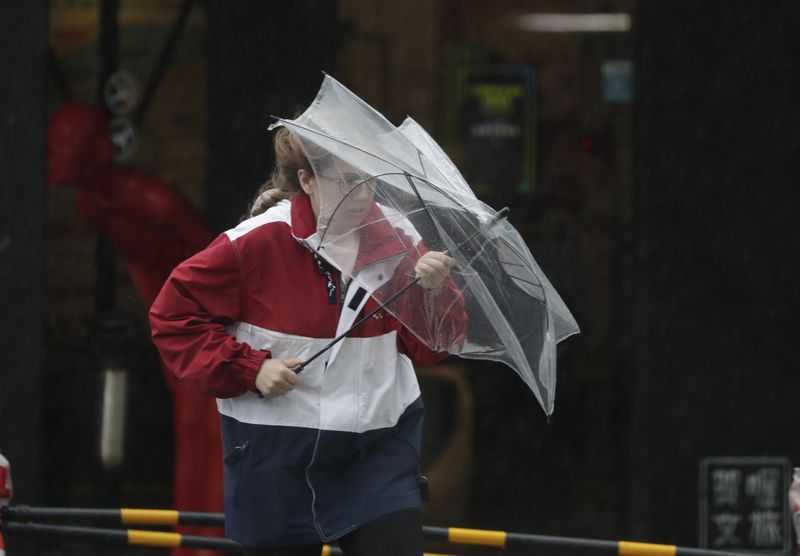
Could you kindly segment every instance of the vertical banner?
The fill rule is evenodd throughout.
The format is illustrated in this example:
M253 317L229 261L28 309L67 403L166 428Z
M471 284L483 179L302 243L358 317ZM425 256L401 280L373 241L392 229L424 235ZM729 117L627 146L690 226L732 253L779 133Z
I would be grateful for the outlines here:
M786 554L790 552L791 534L787 496L791 471L789 460L784 458L722 457L704 458L700 464L700 547L711 549Z
M506 64L481 64L477 65L466 65L458 70L456 88L458 138L463 148L463 168L467 180L478 196L491 196L498 193L528 193L534 190L535 182L534 164L536 147L534 133L535 72L530 66Z

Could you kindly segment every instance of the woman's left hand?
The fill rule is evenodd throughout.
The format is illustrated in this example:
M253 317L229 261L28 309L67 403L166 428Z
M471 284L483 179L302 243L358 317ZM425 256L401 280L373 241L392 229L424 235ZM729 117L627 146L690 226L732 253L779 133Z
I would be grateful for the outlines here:
M415 266L415 270L416 276L420 278L419 284L426 289L435 289L440 287L449 274L451 269L455 264L455 259L442 252L430 251L420 257Z

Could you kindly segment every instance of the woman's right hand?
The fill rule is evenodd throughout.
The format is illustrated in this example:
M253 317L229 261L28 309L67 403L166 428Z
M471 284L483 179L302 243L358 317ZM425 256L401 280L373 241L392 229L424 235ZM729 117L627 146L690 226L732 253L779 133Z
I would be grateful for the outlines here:
M457 261L443 252L429 251L422 255L418 260L415 266L415 272L421 286L426 289L438 289L449 275L452 268Z
M271 359L269 358L264 360L258 373L255 381L255 385L258 391L266 398L272 398L284 395L293 389L299 383L299 378L292 368L303 363L303 360L297 358L285 359Z

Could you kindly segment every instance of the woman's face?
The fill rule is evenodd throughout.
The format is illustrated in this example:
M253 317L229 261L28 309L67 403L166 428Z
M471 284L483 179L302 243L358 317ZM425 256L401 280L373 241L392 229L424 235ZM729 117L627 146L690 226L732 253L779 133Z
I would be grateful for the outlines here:
M300 169L298 175L303 191L309 196L313 210L319 224L329 225L342 232L354 229L360 226L374 201L375 183L365 175L351 168L341 167L334 167L329 172L320 171L315 175Z

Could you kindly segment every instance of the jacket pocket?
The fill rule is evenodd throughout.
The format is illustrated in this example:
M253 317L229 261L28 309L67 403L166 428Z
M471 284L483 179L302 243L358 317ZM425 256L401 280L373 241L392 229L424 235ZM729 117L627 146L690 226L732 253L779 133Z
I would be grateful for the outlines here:
M240 445L235 446L224 458L224 463L227 465L234 465L238 463L243 457L249 446L249 441L246 441Z
M246 441L233 447L228 453L224 455L225 489L225 501L226 507L238 508L239 502L239 485L246 483L242 479L245 467L245 459L248 453L248 449L250 445L250 441Z

